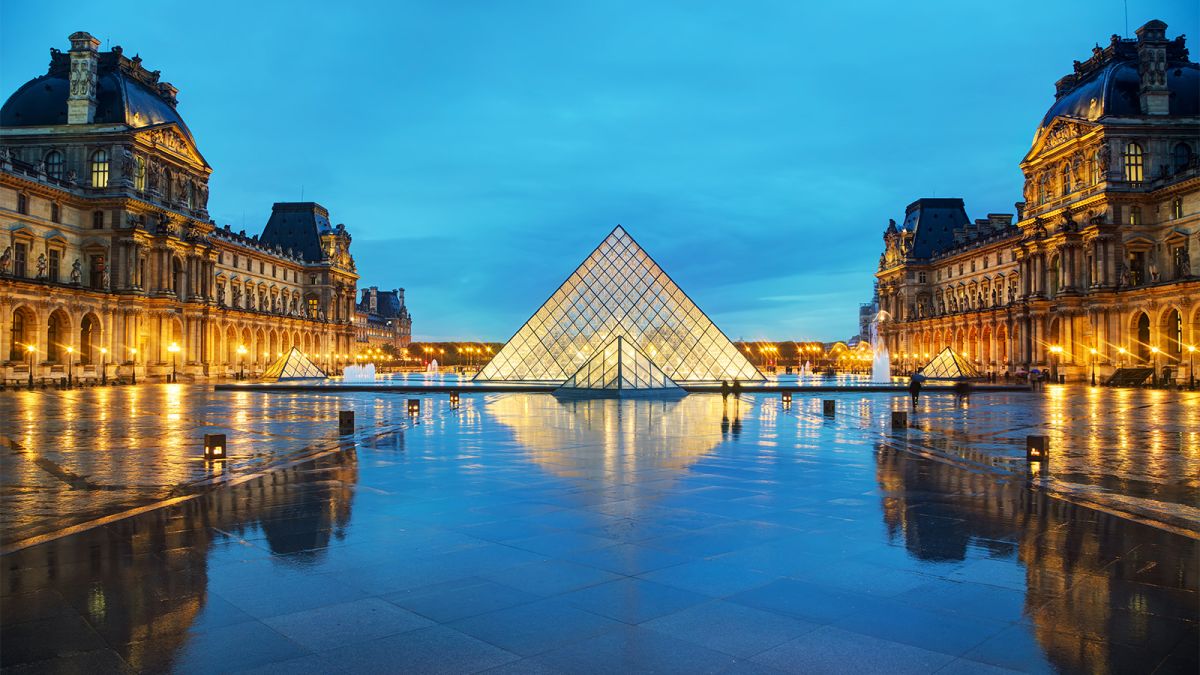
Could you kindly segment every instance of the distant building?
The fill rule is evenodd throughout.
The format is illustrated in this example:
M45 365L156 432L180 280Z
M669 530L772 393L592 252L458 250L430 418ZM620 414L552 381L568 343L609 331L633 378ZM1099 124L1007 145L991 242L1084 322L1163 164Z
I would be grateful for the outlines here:
M98 52L99 41L84 31L70 35L70 52L52 49L48 72L29 81L9 97L0 112L0 213L5 220L0 236L0 376L24 380L32 363L34 377L62 377L68 362L76 376L98 377L101 362L110 376L163 377L174 369L197 377L218 377L261 368L294 345L322 364L346 359L353 347L357 274L349 249L351 238L343 225L331 225L326 209L315 203L277 203L260 237L216 226L207 213L210 167L176 108L177 89L143 66L140 56L126 57L120 47Z
M870 326L875 320L879 310L878 291L878 284L876 284L871 302L860 304L858 321L859 327L858 338L863 341L870 341Z
M362 289L361 301L356 305L355 331L357 348L381 348L385 345L390 345L397 350L402 349L410 344L412 319L405 305L405 289L395 289L391 291L380 291L376 286Z
M1121 366L1166 366L1186 378L1191 361L1189 347L1200 347L1200 107L1200 65L1189 60L1183 36L1168 41L1164 22L1152 21L1137 30L1137 39L1113 38L1057 83L1056 99L1040 123L1031 149L1019 164L1026 178L1024 201L1016 203L1016 214L993 214L971 221L961 199L919 199L907 207L903 224L889 223L878 270L880 308L892 316L884 331L895 364L898 355L930 354L950 345L986 371L1052 366L1074 377L1084 377L1094 362L1100 377Z

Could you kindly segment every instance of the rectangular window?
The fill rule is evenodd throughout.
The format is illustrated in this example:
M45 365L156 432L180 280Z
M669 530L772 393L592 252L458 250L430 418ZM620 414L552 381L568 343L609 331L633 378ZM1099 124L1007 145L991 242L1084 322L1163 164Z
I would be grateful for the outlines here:
M958 272L960 276L964 274L964 266L961 262L959 265Z
M989 263L989 259L985 256L983 259L983 269L988 269Z
M259 270L259 274L264 274L265 272L265 262L261 261L260 260Z
M237 268L239 264L239 257L237 253L233 254L233 258L232 267Z
M104 257L100 255L91 255L89 268L90 277L90 287L97 289L103 289L103 283Z
M60 267L61 253L57 250L53 249L49 251L48 272L50 282L60 282Z
M51 218L52 222L58 223L62 221L61 220L60 205L57 203L51 203Z
M274 263L272 266L272 276L273 278L277 278L277 267Z
M918 277L918 282L923 284L928 282L927 281L927 276L926 272L921 271L923 272L919 272Z
M23 278L27 276L27 245L24 243L16 243L14 246L14 265L13 269L14 276Z
M104 211L94 211L93 214L92 225L93 229L104 229Z
M996 263L997 265L1001 265L1003 261L1003 259L1002 252L997 252L996 257Z

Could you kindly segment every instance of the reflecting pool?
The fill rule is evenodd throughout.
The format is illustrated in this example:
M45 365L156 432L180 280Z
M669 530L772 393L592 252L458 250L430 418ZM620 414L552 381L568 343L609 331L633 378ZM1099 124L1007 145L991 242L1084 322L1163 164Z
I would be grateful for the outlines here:
M888 394L837 394L835 416L822 415L821 397L744 396L692 395L678 402L619 400L561 402L546 394L464 394L457 408L443 397L425 396L418 416L407 415L404 397L362 393L254 394L165 385L159 388L21 394L0 398L3 433L20 447L3 457L5 513L43 503L41 518L6 517L5 545L29 534L56 534L78 508L90 518L173 498L171 504L11 552L0 558L0 666L54 669L322 672L380 670L415 672L741 671L974 672L988 667L1038 672L1195 672L1200 648L1197 538L1188 532L1200 460L1195 397L1105 391L1091 399L1085 391L924 397L908 431L891 431L888 414L908 401ZM196 434L221 425L234 433L224 487L200 489L214 474L189 456ZM1033 476L1017 461L1031 428L1052 435L1049 472ZM329 421L343 408L357 411L357 434L340 439ZM144 486L135 496L94 486Z

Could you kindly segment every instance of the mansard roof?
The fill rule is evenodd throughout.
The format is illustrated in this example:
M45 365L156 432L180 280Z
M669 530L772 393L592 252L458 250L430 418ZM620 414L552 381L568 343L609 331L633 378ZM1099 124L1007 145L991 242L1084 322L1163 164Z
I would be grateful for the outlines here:
M334 230L329 221L327 209L314 202L280 202L273 205L272 214L258 243L268 246L278 246L284 250L291 249L307 262L320 262L323 258L320 235Z
M1095 47L1091 58L1084 62L1075 61L1074 72L1060 79L1056 84L1056 100L1045 115L1039 128L1045 128L1058 116L1094 122L1105 116L1142 116L1139 97L1140 79L1138 68L1138 39L1121 39L1115 34L1106 48ZM1169 114L1173 116L1200 116L1200 64L1190 61L1182 34L1166 44L1166 82L1169 93ZM1146 25L1165 31L1166 25L1158 21Z
M914 233L909 255L916 258L928 259L937 253L952 247L955 243L954 230L970 222L965 211L964 201L960 198L922 198L915 201L907 207L902 229Z
M126 58L118 45L110 51L98 53L97 105L94 120L98 124L122 124L135 129L165 124L175 124L194 146L195 141L188 127L176 109L178 89L160 80L160 71L149 71L142 67L140 57ZM70 54L51 48L51 59L47 74L32 79L11 95L0 110L0 126L9 127L66 125L70 70Z

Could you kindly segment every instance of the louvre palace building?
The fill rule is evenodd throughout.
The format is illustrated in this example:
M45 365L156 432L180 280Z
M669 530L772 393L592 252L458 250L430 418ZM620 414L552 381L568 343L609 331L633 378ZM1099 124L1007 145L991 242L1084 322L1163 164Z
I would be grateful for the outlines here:
M1071 379L1102 378L1121 367L1169 367L1175 375L1187 379L1194 348L1200 349L1200 127L1200 65L1190 60L1183 35L1169 40L1165 23L1153 20L1136 31L1136 39L1113 38L1057 82L1055 99L1037 129L1030 149L1019 165L1025 177L1024 197L1013 214L989 214L983 218L969 219L961 199L919 199L908 206L902 223L887 226L877 277L880 309L888 313L881 329L894 362L915 365L948 345L973 361L985 372L1000 373L1047 367Z
M70 36L70 52L51 49L49 71L19 88L0 109L0 355L0 374L7 380L24 380L32 367L35 378L59 378L68 366L76 377L94 378L102 364L108 377L165 378L172 370L193 377L226 377L243 368L253 374L294 345L322 365L335 365L353 352L357 273L349 249L351 238L342 225L332 226L326 209L315 203L276 203L263 232L252 236L213 224L207 210L210 167L176 108L177 89L118 47L100 53L95 37L81 31Z

